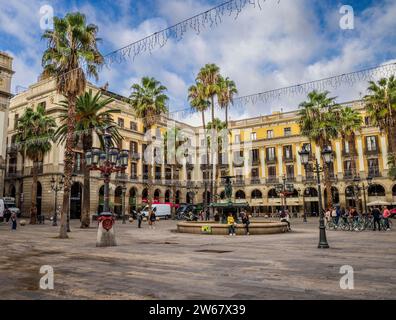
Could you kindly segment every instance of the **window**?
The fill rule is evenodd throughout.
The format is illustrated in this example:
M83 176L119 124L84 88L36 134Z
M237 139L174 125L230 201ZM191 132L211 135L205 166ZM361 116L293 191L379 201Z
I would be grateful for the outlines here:
M155 179L157 180L161 180L161 167L157 166L155 168Z
M364 119L365 124L366 126L370 126L370 117L366 116Z
M252 141L256 140L257 139L257 135L256 132L252 132L250 136Z
M267 130L267 139L272 139L274 137L273 130Z
M251 150L251 158L253 162L258 162L259 160L259 151L258 149L255 149Z
M134 141L130 141L130 153L133 154L138 152L138 146L137 142Z
M18 126L19 114L15 114L14 123L14 130L16 130Z
M137 127L137 123L133 121L130 121L130 130L137 131L138 131Z
M348 160L349 161L344 161L344 176L350 177L351 175L352 177L352 162Z
M271 161L275 160L275 147L271 147L266 149L267 155L267 160Z
M287 145L289 146L284 146L284 158L287 160L291 160L293 158L292 147L291 145Z
M379 176L379 168L378 159L369 159L368 162L368 175L371 177L375 177Z
M118 126L122 128L124 128L124 119L120 118L118 118Z
M377 137L375 136L369 136L367 137L366 138L366 143L367 151L377 151Z
M311 152L312 151L311 146L311 144L309 143L304 143L303 145L303 149L309 152Z
M45 110L46 108L46 102L44 101L39 103L38 104L38 108L41 107Z
M291 128L289 127L285 128L284 129L284 136L290 136L291 134Z
M131 177L132 179L136 179L137 177L137 164L135 163L131 163L130 171Z
M350 152L349 143L350 142L346 141L344 143L344 148L345 154L349 154Z
M240 134L236 134L234 140L235 143L240 143Z
M82 154L80 153L75 153L74 171L74 173L80 173L82 169L81 165L82 163Z
M270 179L272 179L276 178L276 167L274 166L270 166L272 167L268 167L268 175Z
M190 181L191 181L192 177L192 170L188 170L187 173L187 180Z
M259 177L259 169L257 168L253 168L251 171L251 175L252 179L258 179Z
M293 179L294 177L294 166L292 165L287 165L286 168L286 175L288 179Z

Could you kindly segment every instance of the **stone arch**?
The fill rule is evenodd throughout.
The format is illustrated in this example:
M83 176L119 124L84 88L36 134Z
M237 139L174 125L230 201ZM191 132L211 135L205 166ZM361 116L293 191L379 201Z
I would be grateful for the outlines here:
M396 194L396 184L395 184L392 189L392 194L395 198Z
M309 187L304 190L304 196L307 197L318 197L318 193L317 189L312 187Z
M165 195L164 200L165 203L171 202L171 192L169 189L165 191Z
M371 184L368 189L368 196L371 197L385 196L386 194L385 189L381 184L375 183L373 184Z
M238 190L235 194L235 198L238 199L246 199L246 195L244 191L242 190Z
M159 202L160 200L161 194L161 190L159 189L155 189L154 193L153 194L153 201Z
M268 193L268 198L277 198L281 197L279 195L274 188L273 188L269 190Z
M261 191L257 189L254 189L251 193L251 198L254 199L262 199L263 197L263 195Z

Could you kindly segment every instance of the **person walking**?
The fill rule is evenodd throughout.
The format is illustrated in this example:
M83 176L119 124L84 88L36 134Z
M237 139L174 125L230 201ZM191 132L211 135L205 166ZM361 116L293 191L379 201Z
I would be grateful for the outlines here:
M14 211L11 215L11 229L12 231L16 231L17 227L17 217L15 212Z
M156 208L155 208L151 210L149 214L149 223L150 229L155 229L156 216L155 211L156 213Z
M227 223L229 227L229 235L231 236L235 236L235 220L232 214L233 213L229 213L227 219Z
M210 213L209 209L206 209L206 214L205 212L206 217L206 221L209 221L210 219Z
M144 212L140 211L137 216L138 224L138 228L141 228L141 226L143 219L143 213Z
M389 219L391 214L390 215L390 210L386 207L388 206L384 206L384 207L382 215L383 218L385 223L386 231L389 231L390 229Z
M376 207L374 207L371 213L374 219L374 226L373 231L376 231L376 225L378 225L378 229L380 232L381 228L380 221L381 217L381 213L379 209Z
M336 208L336 212L335 223L338 227L340 216L342 215L342 211L340 207L338 205Z
M246 231L246 235L250 235L249 229L250 221L249 214L245 211L243 211L242 214L242 222L244 226Z

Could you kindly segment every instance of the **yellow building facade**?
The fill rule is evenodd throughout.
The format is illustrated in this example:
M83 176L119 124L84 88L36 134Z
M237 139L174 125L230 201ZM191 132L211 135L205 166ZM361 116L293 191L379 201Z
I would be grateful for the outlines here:
M312 173L305 169L298 154L304 146L310 150L312 160L321 158L319 148L300 134L297 111L233 121L229 121L230 135L230 144L219 153L219 177L217 183L217 195L213 200L219 202L226 201L223 182L220 176L233 175L233 202L248 202L256 214L272 214L285 205L284 200L276 190L277 185L285 183L291 189L286 199L286 205L292 213L299 214L303 212L318 212L318 198L317 187ZM121 179L113 174L110 190L111 205L116 213L121 213L122 185L126 186L126 211L130 212L143 203L147 197L145 181L147 177L147 165L143 161L145 150L152 142L152 137L158 137L158 141L162 141L166 128L176 126L190 137L189 152L185 159L174 165L161 153L160 161L152 166L153 186L152 190L154 199L160 202L172 202L176 194L176 203L202 203L204 194L204 181L207 177L203 144L205 139L201 128L174 121L165 116L161 116L155 129L148 136L141 120L136 118L125 97L103 90L103 95L111 97L115 100L110 107L121 111L113 116L124 139L118 148L129 150L130 160L126 172L128 179ZM355 146L350 146L340 139L331 142L334 156L331 172L333 187L332 196L333 202L345 207L352 206L363 207L363 197L367 203L379 199L396 205L396 183L388 177L387 153L388 147L387 139L377 128L370 125L361 102L357 101L348 104L360 112L364 120L363 128L356 134ZM12 98L9 110L9 118L7 132L7 167L4 191L7 196L14 196L25 215L29 212L32 177L31 173L32 163L15 148L16 122L28 106L35 108L40 104L45 106L48 114L57 118L61 109L57 105L63 98L56 91L54 81L43 80L31 86L24 92ZM38 194L38 211L48 216L54 213L55 194L51 190L51 179L63 175L64 145L54 145L52 149L44 158L40 167ZM71 218L78 218L81 214L83 176L81 171L82 149L76 148L75 174L71 198ZM103 199L103 180L97 172L91 172L91 213L100 212ZM353 193L354 187L358 182L353 180L352 163L353 161L360 179L359 185L369 190ZM90 85L86 88L95 92L100 89ZM366 177L372 177L371 186L367 186ZM95 145L99 146L98 138L95 138ZM59 203L63 194L58 193ZM356 157L351 156L354 147Z

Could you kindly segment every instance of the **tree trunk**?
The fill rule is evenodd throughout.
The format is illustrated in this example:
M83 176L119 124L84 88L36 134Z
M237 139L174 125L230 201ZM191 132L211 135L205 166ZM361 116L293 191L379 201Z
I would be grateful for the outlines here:
M217 181L215 180L216 178L216 172L217 168L216 163L217 155L217 151L214 147L218 144L215 141L215 136L214 131L215 133L214 123L215 119L214 114L214 97L212 94L211 99L211 116L212 120L211 137L211 151L213 164L212 167L211 176L212 180L211 185L211 202L214 202L215 196L216 196L215 191L216 187L215 186ZM213 213L214 215L214 208L212 208Z
M37 170L37 162L35 159L33 162L32 174L33 178L31 194L31 199L30 218L30 224L36 224L37 222L37 183L38 179Z
M89 228L90 224L90 170L86 165L85 159L85 155L88 150L92 148L92 135L88 136L83 136L84 157L82 160L82 168L84 176L83 191L82 215L81 218L81 228Z
M206 134L206 128L205 115L203 110L202 112L202 120L204 133L204 137L207 148L206 153L206 159L207 163L206 166L206 175L208 174L209 170L208 171L209 165L209 147L207 143ZM207 192L208 190L207 183L208 182L204 181L204 196L203 200L204 204L204 209L206 210L208 205ZM205 177L208 178L208 176ZM205 178L204 180L206 180ZM210 179L210 176L209 177Z
M74 161L74 154L73 150L74 142L75 120L75 114L76 96L72 95L68 97L69 110L68 108L67 131L66 144L65 148L64 167L64 187L63 200L61 214L61 220L59 238L64 239L68 239L67 230L67 217L69 210L70 202L70 198L71 181L73 169Z

